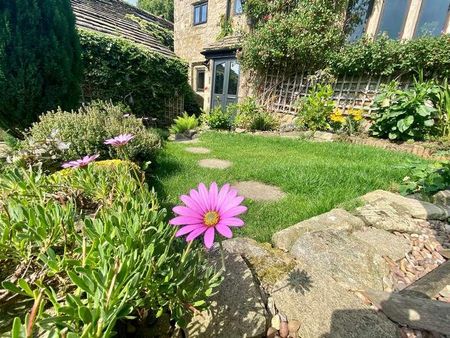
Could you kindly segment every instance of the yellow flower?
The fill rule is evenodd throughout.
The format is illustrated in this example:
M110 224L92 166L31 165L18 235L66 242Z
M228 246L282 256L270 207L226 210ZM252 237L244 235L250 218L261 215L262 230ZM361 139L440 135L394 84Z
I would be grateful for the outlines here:
M363 111L361 110L352 109L349 111L349 115L351 115L354 121L359 121L363 119Z
M331 121L339 123L344 123L345 121L345 117L343 115L341 110L337 109L336 108L330 116Z

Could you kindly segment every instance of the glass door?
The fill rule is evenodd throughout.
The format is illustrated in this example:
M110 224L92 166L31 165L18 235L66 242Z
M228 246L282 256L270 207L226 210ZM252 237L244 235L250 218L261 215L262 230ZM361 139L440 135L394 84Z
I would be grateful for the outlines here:
M214 61L213 83L212 108L219 106L225 111L227 105L237 103L238 97L239 78L240 72L240 67L236 59L222 59Z

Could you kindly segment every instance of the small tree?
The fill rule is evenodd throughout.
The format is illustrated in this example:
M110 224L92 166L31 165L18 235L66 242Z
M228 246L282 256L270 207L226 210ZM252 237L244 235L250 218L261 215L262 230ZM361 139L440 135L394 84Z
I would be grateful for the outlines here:
M168 20L173 22L174 18L174 0L138 0L138 7L151 13L155 15L159 15Z
M17 128L22 129L30 126L37 118L40 113L59 107L70 109L78 105L80 97L80 83L82 75L81 57L78 37L75 26L75 18L70 5L70 0L16 0L12 1L0 1L0 127L15 132Z

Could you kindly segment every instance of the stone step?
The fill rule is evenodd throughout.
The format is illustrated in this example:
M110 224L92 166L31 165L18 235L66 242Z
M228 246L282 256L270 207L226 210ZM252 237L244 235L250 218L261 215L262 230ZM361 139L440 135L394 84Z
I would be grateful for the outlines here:
M327 229L344 230L353 231L361 228L365 225L363 221L343 209L334 209L329 212L320 215L301 222L295 225L275 233L272 238L272 241L275 247L285 251L289 251L294 243L303 235L311 232L322 231Z

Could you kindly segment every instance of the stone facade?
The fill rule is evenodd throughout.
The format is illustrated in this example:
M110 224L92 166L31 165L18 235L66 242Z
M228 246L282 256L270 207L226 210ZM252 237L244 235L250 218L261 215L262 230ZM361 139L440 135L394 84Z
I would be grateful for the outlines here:
M235 0L208 0L207 22L202 24L194 25L194 6L203 2L196 0L175 0L174 7L174 50L177 55L188 63L189 67L189 82L202 103L203 109L209 110L211 101L212 72L213 68L213 61L206 58L202 53L206 49L212 45L220 45L221 21L227 14L227 7L228 7L233 30L233 35L236 37L241 35L241 33L247 29L246 19L244 15L235 13ZM205 82L203 91L197 90L196 75L198 70L205 70ZM239 97L246 96L247 89L242 85L248 82L244 80L246 76L241 71L240 78L240 84L238 92ZM234 49L230 47L230 52Z

